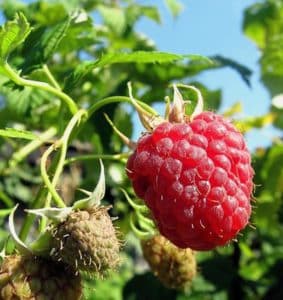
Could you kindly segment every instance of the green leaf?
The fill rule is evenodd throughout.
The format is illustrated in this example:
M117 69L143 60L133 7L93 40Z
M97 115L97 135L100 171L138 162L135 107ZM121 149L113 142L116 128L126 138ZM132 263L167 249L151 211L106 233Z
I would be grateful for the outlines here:
M62 55L67 55L73 51L80 51L83 47L85 50L88 46L92 46L96 41L96 29L93 25L93 22L90 16L89 16L83 11L79 11L77 16L71 23L65 35L62 40L58 46L58 51Z
M276 117L276 115L272 113L268 113L266 114L261 116L253 117L248 117L234 122L238 129L243 133L243 132L247 132L250 130L257 128L261 128L268 125L272 124Z
M105 55L99 60L95 62L96 66L96 67L100 67L111 64L118 63L157 63L172 62L172 61L181 59L185 56L170 53L154 51L150 52L151 51L135 51L137 52L127 53L110 53Z
M0 136L12 138L16 138L30 140L34 140L39 138L33 133L29 131L21 130L13 128L7 128L5 129L0 129Z
M11 213L13 209L0 209L0 218L6 217L7 216Z
M176 0L165 0L165 2L166 6L167 6L174 17L176 17L182 12L183 8L184 8L182 3L180 1Z
M282 18L283 16L283 7L282 2L278 1L266 1L264 2L255 4L246 9L244 16L243 29L245 34L256 43L258 47L263 48L268 45L270 37L275 34L282 32L283 26Z
M141 13L145 16L154 21L160 24L161 22L161 18L159 12L157 8L153 6L141 6Z
M283 54L282 50L283 44L283 31L282 34L275 35L270 39L261 59L262 71L263 75L268 74L279 76L283 77Z
M125 14L126 12L126 16L127 24L130 26L134 26L135 22L140 18L144 16L154 21L159 24L161 23L161 19L158 8L154 6L146 6L140 5L136 3L131 3L126 9Z
M262 72L261 80L269 90L272 95L282 92L283 76L283 54L282 50L283 44L283 33L281 34L275 35L270 38L268 43L262 55L261 60L261 74Z
M229 58L224 57L220 55L216 55L210 58L215 62L214 68L225 67L227 66L233 69L240 74L241 77L248 86L250 86L250 78L252 74L252 71L248 68L241 64Z
M115 53L110 53L106 54L99 59L95 61L87 61L82 63L72 72L67 80L67 86L72 87L77 84L80 79L81 79L94 69L99 67L101 68L108 65L122 63L166 63L171 62L182 59L186 56L169 53L164 52L152 51L135 51L137 52L125 53L121 52Z
M119 35L123 33L126 27L126 20L124 11L121 8L117 7L109 7L102 5L98 5L98 10L101 14L103 18L105 23L111 30L113 32Z
M65 36L75 16L70 16L64 20L51 27L41 27L32 33L26 41L24 47L23 52L26 58L23 66L22 67L24 73L30 72L32 70L39 67L43 64L47 63L48 61L53 55L57 49L60 43Z
M13 21L9 21L7 22L1 27L0 32L0 64L4 64L6 62L9 55L12 51L24 41L29 34L31 30L31 28L27 20L23 14L21 13L17 13Z

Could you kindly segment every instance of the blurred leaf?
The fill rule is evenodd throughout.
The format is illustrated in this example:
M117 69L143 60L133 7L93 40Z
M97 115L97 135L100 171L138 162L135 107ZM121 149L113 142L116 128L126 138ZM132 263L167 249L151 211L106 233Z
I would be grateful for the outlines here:
M101 14L103 18L105 23L111 30L113 32L119 35L123 33L125 29L126 24L126 20L124 12L121 8L117 7L110 7L103 5L98 5L98 10Z
M34 111L40 108L44 113L44 104L48 103L48 102L53 104L52 107L59 105L47 92L37 89L26 87L22 88L11 84L11 88L8 86L0 86L0 91L5 93L5 110L0 111L0 116L2 112L4 117L7 115L11 120L24 121L22 122L33 121L37 121L42 113ZM0 118L0 125L2 120Z
M266 0L252 5L245 10L243 26L243 29L246 35L250 38L261 48L265 48L269 43L269 38L272 38L272 36L282 32L283 26L283 22L282 18L283 14L283 4L281 0Z
M278 35L274 35L273 37L269 39L269 42L266 47L263 53L260 61L261 63L261 78L263 83L269 90L272 96L282 92L283 78L283 54L282 50L283 44L283 28L282 30L282 34Z
M210 259L208 259L204 261L200 264L200 266L202 270L202 275L203 277L214 285L216 289L228 289L233 279L236 275L236 271L233 267L232 259L228 257L222 256L217 255Z
M123 291L123 300L145 300L143 299L151 300L155 300L159 299L166 300L172 300L176 299L177 293L176 291L167 289L160 283L152 273L148 272L147 273L136 275L130 280L125 284ZM140 288L143 286L148 288Z
M21 130L13 128L8 128L4 129L0 129L0 136L8 137L13 138L19 138L21 139L34 140L39 138L33 133L29 131Z
M142 15L143 15L156 22L160 24L161 22L161 18L159 12L157 8L153 6L139 6L141 7L141 11Z
M41 65L47 63L50 58L52 57L61 41L65 36L69 28L72 21L74 21L74 16L70 16L63 21L51 27L41 27L36 30L32 32L26 41L24 46L23 53L26 58L23 66L22 67L25 73L30 71L35 68L41 67Z
M5 186L7 194L13 198L15 198L19 201L20 199L20 201L28 203L28 202L32 201L32 192L29 187L21 181L18 177L15 176L11 177L13 176L5 178L4 183L5 181Z
M118 272L113 271L109 273L107 277L102 280L98 279L91 279L86 277L84 281L84 293L85 299L90 300L124 300L122 293L123 287L126 281L133 276L133 267L132 262L130 257L125 255L126 254L121 254L123 263Z
M91 17L83 11L79 11L77 17L73 19L71 23L62 40L58 46L58 51L64 54L68 54L69 52L81 50L83 46L84 47L92 46L95 42L96 36L96 30L93 25Z
M18 13L15 17L13 21L9 21L7 22L1 27L0 32L0 64L2 64L3 65L6 61L10 53L19 45L24 41L29 34L31 30L30 26L26 18L22 13Z
M206 57L195 55L181 55L163 52L153 51L134 51L136 52L126 53L121 52L115 53L109 53L104 55L99 59L95 61L87 61L80 64L69 76L66 83L67 87L72 87L77 84L80 79L81 79L94 69L97 68L101 68L108 65L114 64L137 63L135 64L160 63L167 63L172 62L186 58L192 61L202 61L213 63Z
M243 28L246 35L253 40L262 51L262 55L260 60L261 66L261 78L263 83L269 90L272 96L281 92L282 92L283 76L283 58L282 54L283 36L283 2L280 0L266 0L261 3L257 3L246 9L244 19Z
M275 193L282 192L283 192L283 169L281 163L283 160L283 145L273 145L273 147L268 151L266 160L261 170L261 175L264 182L264 186L265 190L269 192L275 197ZM270 174L277 174L274 176L270 176Z
M243 110L242 102L237 102L234 104L229 108L223 112L223 115L226 117L231 117L236 114L242 112Z
M259 262L256 260L249 264L247 264L241 267L240 271L240 275L244 278L250 280L256 281L260 279L265 272L267 271L268 267L264 262Z
M151 51L135 51L137 52L127 53L110 53L106 54L100 59L92 63L90 61L90 64L92 64L96 67L102 67L110 64L119 63L159 63L170 62L181 59L185 56L170 53L154 51L150 52Z
M126 12L126 18L127 24L131 26L140 18L144 16L145 16L154 21L158 23L161 23L161 18L157 7L153 6L143 6L136 3L131 3L126 9L125 14Z
M247 132L255 128L261 128L268 125L272 124L276 117L277 116L273 113L268 113L264 115L257 117L249 117L234 121L235 124L238 129L242 132Z
M177 0L164 0L166 5L169 9L174 17L176 17L180 14L183 9L183 5L181 1Z
M6 217L7 216L11 213L13 209L11 208L9 209L0 209L0 218Z
M60 2L62 1L47 1L42 0L38 1L30 1L30 2L26 7L26 8L25 12L28 17L28 19L34 21L39 27L43 26L43 27L55 25L67 18L68 14L68 13L64 5L65 4Z
M269 39L269 42L266 47L261 59L261 63L263 76L268 75L279 76L283 77L283 55L282 51L283 45L283 31L282 34L271 36L273 37Z
M217 68L218 67L226 67L226 66L230 67L239 73L242 78L247 85L250 86L250 78L252 74L252 71L248 68L241 64L229 58L224 57L219 55L217 55L210 58L215 62Z

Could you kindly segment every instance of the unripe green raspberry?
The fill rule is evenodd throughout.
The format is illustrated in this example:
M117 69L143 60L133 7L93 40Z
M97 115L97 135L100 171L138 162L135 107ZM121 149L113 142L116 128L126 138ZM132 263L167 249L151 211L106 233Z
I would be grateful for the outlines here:
M120 244L116 234L116 232L111 219L108 213L108 208L99 206L83 210L74 211L64 221L52 229L53 238L53 248L50 255L55 259L60 261L61 260L75 269L79 271L85 271L90 274L99 275L106 275L107 271L116 268L120 262L119 253Z
M11 255L6 257L1 265L0 272L0 300L61 300L65 299L72 300L77 300L81 299L82 294L81 279L79 275L72 272L70 268L61 263L57 263L46 259L34 256Z
M169 288L180 290L186 289L190 284L195 276L197 267L194 251L188 248L186 249L182 249L177 247L164 237L160 235L156 235L151 238L147 240L141 242L144 257L148 263L152 271L164 285Z

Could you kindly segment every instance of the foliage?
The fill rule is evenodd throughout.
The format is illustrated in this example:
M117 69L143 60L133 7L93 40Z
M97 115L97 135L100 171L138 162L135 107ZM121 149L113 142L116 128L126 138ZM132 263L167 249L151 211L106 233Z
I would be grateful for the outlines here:
M106 1L94 0L34 1L30 3L16 0L2 1L1 8L6 21L0 32L0 218L1 225L0 236L1 247L7 242L7 233L4 229L10 209L18 202L22 208L35 208L56 204L56 197L47 196L46 181L41 171L43 152L57 140L58 152L48 158L46 162L50 167L47 173L51 176L57 173L59 163L60 180L55 185L65 203L70 204L78 197L78 187L91 191L99 176L99 156L104 160L107 185L104 203L112 205L111 215L120 217L114 222L122 231L126 244L123 250L123 264L118 274L113 272L107 279L85 279L85 294L88 299L188 299L281 299L283 291L280 285L282 281L283 245L282 237L283 233L283 174L281 165L283 160L283 146L281 141L276 141L267 149L259 149L254 153L255 183L256 212L252 221L256 226L256 230L246 229L239 241L217 250L198 254L199 272L189 291L182 293L164 288L148 270L142 259L139 242L131 233L129 218L131 208L120 189L122 187L131 195L132 190L124 172L127 150L105 119L103 113L107 114L119 129L129 137L137 131L133 110L128 97L127 82L132 81L134 96L150 107L157 102L162 103L166 95L172 95L171 84L177 81L199 87L206 100L206 109L217 111L221 102L221 90L210 90L198 81L198 75L205 71L228 67L240 75L244 83L249 84L251 72L248 68L230 59L216 54L212 57L204 57L200 55L167 53L159 51L150 38L136 31L136 24L143 17L160 24L161 16L157 7L143 5L138 1ZM245 34L254 41L261 51L260 61L262 80L272 96L282 93L283 79L283 0L265 0L246 9L243 27ZM245 131L274 122L281 128L283 123L283 109L271 105L271 112L264 116L239 120L239 127ZM26 240L31 224L35 235L42 229L34 219L22 214L18 216L22 226L20 238ZM164 1L174 17L181 13L182 5L180 1ZM72 131L68 136L64 135L65 129L81 108L85 109L77 119ZM232 116L240 107L234 107L226 114ZM183 94L196 103L195 94ZM66 154L64 162L60 166L60 155Z
M283 1L279 0L267 0L262 2L259 2L246 9L244 18L243 29L245 33L257 46L261 52L260 64L261 68L261 79L273 97L282 93L283 75L283 55L282 51L283 41ZM277 114L275 125L281 128L283 127L283 114L282 107L278 109L274 103L271 110Z

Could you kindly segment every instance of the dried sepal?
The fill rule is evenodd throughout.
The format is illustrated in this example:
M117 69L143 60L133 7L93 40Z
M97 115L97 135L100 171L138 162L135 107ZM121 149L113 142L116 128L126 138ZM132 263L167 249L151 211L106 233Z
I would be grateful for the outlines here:
M14 215L16 210L18 206L18 203L13 209L10 214L9 217L9 228L11 235L12 238L18 251L23 254L30 255L28 254L32 254L32 250L29 247L29 246L24 243L17 235L14 223Z

